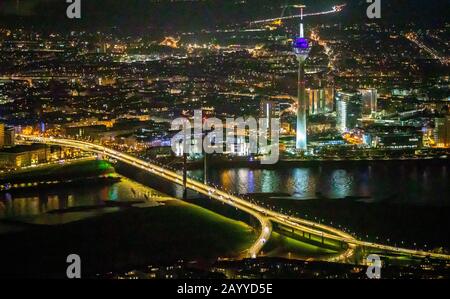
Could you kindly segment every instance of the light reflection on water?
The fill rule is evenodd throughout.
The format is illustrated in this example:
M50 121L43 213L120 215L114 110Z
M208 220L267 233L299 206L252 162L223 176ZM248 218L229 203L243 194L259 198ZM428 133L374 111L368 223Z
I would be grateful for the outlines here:
M305 167L283 167L272 169L231 168L223 169L213 168L209 170L208 181L220 185L236 193L286 193L292 196L302 198L309 198L321 195L331 198L360 197L368 197L375 201L387 200L392 201L439 205L450 205L450 182L448 174L449 165L447 161L422 165L412 162L408 162L349 165L328 165ZM202 179L204 173L200 170L190 172L190 176Z
M48 224L55 224L56 215L45 214L50 211L86 206L97 206L102 205L104 201L151 201L151 195L159 193L156 191L134 182L123 177L121 181L112 185L90 185L64 189L55 189L47 191L43 190L30 190L19 193L4 193L0 194L0 219L8 219L21 220L25 219L29 222L45 224L48 218ZM75 220L82 219L84 216L89 217L93 216L93 211L84 211L57 215L61 224L66 222L67 218ZM106 208L97 211L96 213L109 212L114 211L114 209ZM40 219L29 220L38 215Z

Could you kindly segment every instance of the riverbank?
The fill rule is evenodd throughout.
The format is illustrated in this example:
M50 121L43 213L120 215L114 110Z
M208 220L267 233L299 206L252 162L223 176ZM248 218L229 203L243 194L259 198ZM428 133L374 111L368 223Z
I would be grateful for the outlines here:
M105 161L97 160L83 160L66 163L54 164L46 165L34 168L28 168L21 170L4 174L0 176L0 192L15 190L40 188L41 189L50 189L62 186L65 188L73 186L74 187L86 184L113 184L119 182L121 179L114 175L114 169L111 164Z
M96 274L156 263L190 259L207 263L216 261L218 257L237 257L253 243L257 236L256 232L249 226L242 222L230 219L192 204L183 202L123 177L120 181L110 184L80 184L79 186L67 185L65 189L58 186L27 188L12 190L0 195L0 243L9 245L0 247L0 277L65 277L66 258L69 253L77 253L82 257L83 273L92 277ZM110 175L118 176L110 164L102 161L91 161L86 164L69 164L51 168L44 172L28 170L17 177L22 181L26 176L33 179L45 177L53 180L63 172L73 175L106 173Z
M199 207L174 200L162 206L144 209L138 208L124 210L119 213L106 214L98 217L63 225L51 226L34 226L22 232L0 236L0 244L9 244L0 248L0 277L65 277L66 258L69 253L78 253L82 260L84 275L90 276L101 273L154 263L171 262L188 259L206 262L215 261L218 256L237 256L254 241L256 237L252 229L242 223L228 219Z
M377 158L355 158L351 159L341 158L322 158L300 159L285 159L281 158L276 164L261 164L259 160L244 158L231 158L227 159L219 158L208 158L208 168L239 168L262 169L276 169L282 167L295 167L328 166L351 165L373 165L381 163L388 163L395 164L407 162L414 163L420 165L426 165L432 163L439 163L450 164L450 155L439 155L435 156L426 157L396 158L387 158L383 157ZM195 170L204 169L204 160L199 161L192 161L188 162L187 167L190 170ZM183 163L179 162L172 164L181 167Z

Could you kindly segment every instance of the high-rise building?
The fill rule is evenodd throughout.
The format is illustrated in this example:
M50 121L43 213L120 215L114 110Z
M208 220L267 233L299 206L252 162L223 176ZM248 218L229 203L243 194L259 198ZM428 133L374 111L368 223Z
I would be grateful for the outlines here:
M325 109L327 113L334 111L335 107L334 103L335 95L334 88L332 87L325 87L324 94L325 92Z
M310 88L306 89L307 100L308 104L308 115L314 115L323 114L332 112L334 109L334 91L332 87L321 87L317 88Z
M336 101L337 123L337 129L341 132L346 132L356 127L358 123L358 119L362 118L362 103L361 94L352 92L345 92L341 91L336 93Z
M307 107L305 85L305 69L304 71L305 62L308 57L310 51L309 42L304 36L303 19L303 10L305 6L299 6L301 12L300 33L298 37L294 39L293 48L295 54L299 63L298 76L298 92L297 115L296 145L296 149L298 150L307 151L307 125L306 121L307 117Z
M280 105L278 102L270 100L262 100L260 104L260 118L279 118L280 116Z
M8 127L5 129L4 142L4 146L11 147L15 146L15 128L13 127Z
M372 89L360 89L359 92L361 93L362 97L362 114L368 116L372 115L372 114L377 112L377 108L378 94L376 89L370 88Z
M272 128L272 124L271 119L276 119L280 118L280 105L278 102L269 100L262 100L260 104L260 118L262 119L266 119L266 124L268 131L268 138L272 138L271 132Z
M0 148L3 148L5 145L5 130L6 128L4 124L0 123Z
M313 88L312 89L308 88L306 91L308 101L308 114L311 115L315 115L321 113L320 105L321 103L320 102L321 98L320 97L320 93L321 89L317 89Z
M435 138L434 136L436 146L438 147L445 148L450 148L450 116L445 117L441 118L436 118L435 121Z

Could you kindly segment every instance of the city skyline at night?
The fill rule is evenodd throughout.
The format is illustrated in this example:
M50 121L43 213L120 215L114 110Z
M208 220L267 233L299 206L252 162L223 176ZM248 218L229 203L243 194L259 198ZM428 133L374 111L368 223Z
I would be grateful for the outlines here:
M219 292L210 282L196 288L189 279L218 281L255 279L262 284L224 285L223 293L277 294L277 283L271 284L271 279L448 279L450 256L450 84L449 11L441 1L381 1L379 7L365 1L224 0L186 1L82 1L79 7L71 2L53 0L5 1L0 4L0 242L0 278L173 279L187 281L176 285L179 294L212 294Z

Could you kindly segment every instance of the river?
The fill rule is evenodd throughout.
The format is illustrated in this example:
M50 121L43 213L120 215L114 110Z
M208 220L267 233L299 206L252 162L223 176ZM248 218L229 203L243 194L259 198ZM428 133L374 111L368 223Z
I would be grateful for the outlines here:
M311 199L320 195L328 198L337 199L349 197L364 197L373 202L378 202L387 200L391 202L427 205L450 206L450 162L446 161L425 161L421 162L401 161L342 163L324 163L320 166L296 166L265 169L245 168L219 168L211 167L208 176L208 182L223 186L227 189L239 194L258 193L286 193L297 199ZM190 171L190 176L200 179L204 176L202 170Z

